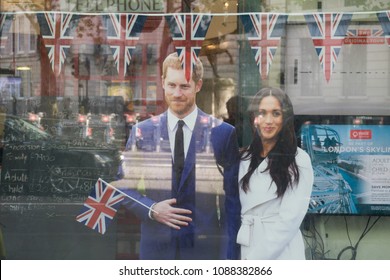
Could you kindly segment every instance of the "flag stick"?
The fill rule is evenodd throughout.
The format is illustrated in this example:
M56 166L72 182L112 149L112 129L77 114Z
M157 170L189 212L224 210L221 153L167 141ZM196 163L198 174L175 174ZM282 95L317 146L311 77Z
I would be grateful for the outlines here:
M99 180L100 180L104 183L113 188L117 191L129 198L137 203L138 203L151 211L157 214L158 214L158 212L154 210L150 207L146 205L138 200L127 194L120 190L103 180L104 179L99 178Z

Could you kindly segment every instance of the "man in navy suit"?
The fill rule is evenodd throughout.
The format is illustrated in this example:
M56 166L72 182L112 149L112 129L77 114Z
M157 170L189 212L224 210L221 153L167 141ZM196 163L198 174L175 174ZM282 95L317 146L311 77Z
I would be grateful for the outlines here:
M125 190L129 194L151 209L129 199L125 204L141 221L140 259L237 259L239 250L235 240L240 224L240 206L237 177L239 162L238 144L234 127L215 118L201 111L196 104L196 96L202 87L203 67L199 59L194 67L191 80L187 81L177 54L173 53L166 58L163 64L162 82L168 110L160 115L141 122L134 126L126 146L139 153L148 154L159 158L159 153L168 155L169 177L169 187L162 175L150 174L145 176L154 176L159 185L153 188L147 188L143 194L133 190ZM179 120L183 120L184 163L180 176L175 165L175 138ZM200 177L210 181L200 186ZM217 191L216 183L220 183L221 191ZM212 173L213 168L220 172ZM143 171L149 172L146 166Z

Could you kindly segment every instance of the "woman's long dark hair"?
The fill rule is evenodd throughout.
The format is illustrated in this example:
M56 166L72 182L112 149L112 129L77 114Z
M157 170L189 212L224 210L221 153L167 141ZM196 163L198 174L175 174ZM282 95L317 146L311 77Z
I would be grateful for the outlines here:
M271 96L275 97L281 105L283 117L283 125L275 145L267 156L268 158L268 166L263 172L269 171L272 181L277 185L277 196L282 197L288 187L292 187L294 182L299 182L299 170L295 158L297 151L297 142L294 127L294 114L292 104L289 97L281 89L275 88L263 88L253 98L249 108L251 125L254 125L254 121L259 112L259 105L264 97ZM262 160L261 155L263 151L263 144L258 130L254 126L253 133L253 138L251 144L241 150L241 160L250 160L248 171L240 181L242 189L247 192L249 188L249 180L260 164Z

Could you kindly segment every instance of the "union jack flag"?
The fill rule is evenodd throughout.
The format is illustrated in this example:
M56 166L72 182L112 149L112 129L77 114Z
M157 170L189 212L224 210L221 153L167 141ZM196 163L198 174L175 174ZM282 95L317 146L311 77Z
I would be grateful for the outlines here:
M304 16L307 23L313 42L316 51L327 82L329 82L332 72L334 68L348 29L349 24L353 14L333 13L317 13L313 14L308 14Z
M107 42L111 49L117 70L118 71L119 79L123 80L127 73L127 69L131 61L132 57L132 53L135 48L147 17L142 15L130 14L109 14L103 16L104 20L107 26Z
M246 31L246 35L254 55L256 62L258 66L260 75L262 79L267 79L274 56L280 43L281 38L285 33L285 27L288 15L268 14L254 14L249 14L241 15L241 20Z
M385 34L385 37L390 48L390 11L386 11L386 12L377 13L377 16L382 26L382 28Z
M212 18L212 15L202 14L176 14L167 16L165 17L170 29L174 45L182 64L187 81L191 80L193 69L193 67L199 59L198 56L200 51Z
M56 77L57 77L61 74L62 68L69 51L73 38L72 34L75 26L77 17L73 16L72 14L60 13L39 13L37 16L40 27L44 45L45 45L48 55L49 60L51 64L52 69Z
M121 193L112 186L108 184L99 178L93 189L91 193L84 203L84 206L81 212L76 218L78 222L83 223L88 227L97 231L103 235L106 231L107 227L111 221L114 217L116 213L121 201L125 199L125 195Z

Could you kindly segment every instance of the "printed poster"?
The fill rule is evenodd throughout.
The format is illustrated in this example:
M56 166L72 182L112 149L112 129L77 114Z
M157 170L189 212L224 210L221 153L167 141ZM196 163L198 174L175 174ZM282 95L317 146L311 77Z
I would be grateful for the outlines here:
M338 214L385 215L390 215L390 126L386 125L304 125L301 130L301 147L311 156L315 178L309 209L309 213Z

